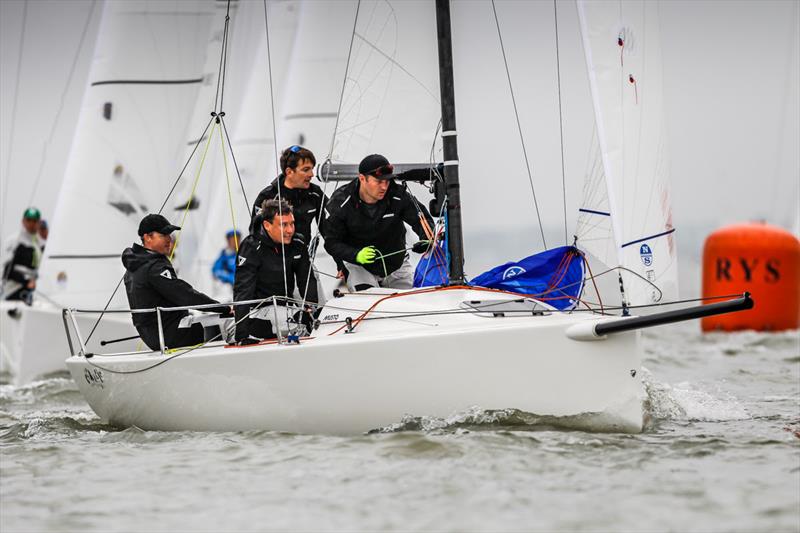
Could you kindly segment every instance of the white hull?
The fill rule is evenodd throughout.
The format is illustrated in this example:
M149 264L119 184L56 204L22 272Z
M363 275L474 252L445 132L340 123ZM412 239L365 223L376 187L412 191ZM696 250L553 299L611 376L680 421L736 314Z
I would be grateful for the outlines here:
M303 433L356 434L399 422L405 415L442 417L475 406L486 409L514 408L530 413L560 417L596 413L604 422L603 430L638 432L642 426L642 392L638 335L629 332L592 342L569 339L564 331L570 326L599 318L584 313L495 317L465 313L457 313L362 321L351 335L342 331L330 335L341 323L323 323L312 338L295 345L274 344L243 347L210 346L177 356L159 366L133 374L111 373L148 368L164 359L161 354L69 358L66 365L94 412L112 424L154 430L236 431L264 429ZM375 317L400 312L411 314L459 309L464 301L519 298L507 294L458 289L410 295L383 301L370 316ZM331 300L321 314L323 322L360 314L382 296L359 294Z
M69 349L65 333L61 310L51 305L38 303L32 306L28 306L21 302L2 301L0 305L0 369L11 374L15 385L25 384L40 376L66 370L65 357L69 355ZM90 351L101 350L100 341L133 336L137 334L128 315L108 315L100 324L86 348ZM95 315L77 315L78 326L85 337L92 328L96 319ZM122 349L135 350L137 344L134 340L113 345Z

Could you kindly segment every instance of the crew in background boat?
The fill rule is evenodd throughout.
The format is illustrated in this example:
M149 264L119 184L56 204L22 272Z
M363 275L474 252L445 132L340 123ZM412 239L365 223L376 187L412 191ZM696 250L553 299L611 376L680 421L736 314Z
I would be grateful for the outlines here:
M324 238L326 217L324 208L328 205L328 199L318 185L310 183L314 176L315 156L309 149L294 144L283 151L280 158L281 174L267 187L260 192L255 201L252 210L250 232L253 233L257 228L256 217L260 212L264 200L277 199L285 200L292 206L295 219L295 238L309 246L309 254L313 254L316 247L316 239L312 244L312 222L316 221L319 232ZM342 263L337 260L338 277L343 279Z
M218 281L231 287L231 289L234 283L234 276L236 268L236 260L238 245L241 241L241 233L237 230L233 229L226 233L226 247L222 249L218 257L212 267L212 275Z
M404 187L392 180L394 168L383 155L374 154L366 157L360 162L358 179L334 191L330 201L326 226L325 247L334 258L343 261L348 272L347 281L349 289L357 291L372 287L411 288L413 284L413 271L406 252L405 229L404 222L410 225L420 239L411 249L416 253L424 253L429 247L429 237L425 232L422 219L432 228L434 224L426 208Z
M39 223L38 232L40 248L43 254L49 234L49 226L47 220L41 219Z
M157 307L174 307L194 305L215 304L219 302L196 290L188 283L179 279L168 256L173 246L173 242L170 234L181 228L170 224L166 218L157 214L148 214L139 223L138 234L142 241L142 246L136 243L122 252L122 262L126 270L124 278L130 309L149 309ZM179 327L181 320L188 315L188 311L165 311L161 313L165 348L175 348L195 345L204 342L204 330L202 325L196 323L188 327ZM157 315L153 313L132 313L133 323L146 345L153 350L160 350ZM202 310L230 315L230 309L227 305L212 308Z
M32 303L32 298L36 285L37 271L40 263L42 250L38 234L39 223L41 218L41 212L36 207L29 207L24 211L22 219L22 227L17 235L9 239L6 251L9 257L8 261L4 264L2 276L2 288L0 292L4 300L22 300L29 304Z
M293 209L285 200L270 199L263 202L253 232L240 243L234 286L234 298L236 302L280 296L292 297L296 283L302 299L309 304L316 304L318 300L317 281L311 265L306 244L296 237ZM270 304L235 305L236 327L236 340L240 345L253 344L263 339L276 337L273 327L282 327L282 324L271 324L275 316L274 312L264 313L263 319L254 317L257 311ZM311 317L309 311L304 311L298 316L307 326ZM286 310L282 309L277 313L279 321L287 316Z

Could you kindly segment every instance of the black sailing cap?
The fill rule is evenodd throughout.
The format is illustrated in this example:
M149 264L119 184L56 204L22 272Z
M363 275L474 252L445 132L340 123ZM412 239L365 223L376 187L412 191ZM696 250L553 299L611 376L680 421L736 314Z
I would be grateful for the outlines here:
M373 154L365 157L360 163L358 168L359 174L370 175L378 179L389 180L394 178L393 169L388 160L383 155L377 154Z
M147 214L140 222L138 229L138 234L140 237L147 233L154 232L158 232L165 235L168 235L174 231L182 229L180 227L170 224L168 220L163 216L159 214Z

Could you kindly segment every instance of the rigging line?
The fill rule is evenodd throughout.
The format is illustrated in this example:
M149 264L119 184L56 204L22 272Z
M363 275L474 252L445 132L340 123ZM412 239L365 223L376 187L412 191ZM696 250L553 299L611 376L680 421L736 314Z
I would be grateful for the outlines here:
M267 7L266 0L263 1L265 25L267 62L268 72L269 87L272 131L274 140L273 144L275 155L274 159L275 163L276 175L280 175L278 144L276 130L273 81L271 66L271 57L269 33L268 22ZM279 198L280 200L280 183L278 187Z
M328 159L332 158L340 118L343 100L348 77L354 42L356 34L356 30L360 8L361 0L358 0L351 37L348 53L345 72L339 102L337 109L336 119L329 151L328 155Z
M186 169L191 161L201 142L197 142L184 165L161 206L158 211L158 214L161 214L174 191L181 179ZM92 336L103 318L106 311L116 295L124 279L124 274L123 274L105 305L103 311L98 317L93 326L86 340L86 344L90 341ZM209 120L200 136L200 140L204 137L209 127L214 119L213 115Z
M272 127L274 143L276 173L278 176L277 180L278 200L278 212L281 234L281 249L282 269L284 285L284 292L285 296L289 297L286 264L285 245L283 239L283 218L282 205L283 201L281 192L280 171L276 128L274 98L273 79L271 66L271 55L269 34L268 13L266 0L263 0L265 28L265 35L269 86ZM288 323L288 306L286 309L286 318Z
M59 120L65 106L66 94L71 84L78 60L92 19L97 2L94 0L90 9L70 68L68 77L62 92L58 110L52 123L52 127L49 135L43 146L38 172L28 202L30 206L38 190L48 149L52 141Z
M21 75L21 62L23 54L27 14L28 1L23 1L23 8L20 39L15 83L14 96L10 126L10 132L6 166L5 179L3 185L3 213L7 212L8 187L10 180L10 173L12 156L13 142L15 138L15 127L16 111L18 106L19 86ZM0 239L4 238L5 234L0 232ZM0 226L2 226L2 217L0 217Z
M104 307L103 311L95 322L84 344L88 344L102 319L106 311L113 300L120 287L124 280L124 274L123 274L116 286L111 296Z
M224 27L222 41L220 57L218 70L217 81L214 104L213 109L216 113L218 109L217 106L220 94L220 87L223 75L223 60L225 52L225 44L227 36L229 17L230 0L228 0L228 4L226 14Z
M328 154L325 161L331 161L335 144L339 122L341 114L345 91L347 84L353 49L356 33L356 29L360 11L361 0L358 0L354 20L348 52L340 96L337 108L335 123ZM328 165L324 181L323 196L320 206L320 218L318 221L315 238L320 234L320 222L325 213L328 198L326 193L329 182L330 165ZM313 256L310 259L312 266L316 256L318 246L314 250ZM309 269L306 284L306 288L310 280L310 276L313 269ZM301 309L305 306L305 294L304 294ZM307 287L305 293L308 293Z
M196 190L210 145L213 138L213 135L218 126L216 121L209 134L206 146L197 169L196 175L190 194L189 198L187 201L181 221L180 228L184 227ZM182 231L179 231L169 256L171 262L177 249Z
M410 77L414 81L418 84L439 104L439 98L420 80L393 58L384 52L364 36L356 32L353 34L370 47L381 55L391 63L397 67Z
M197 150L200 145L200 141L196 142L194 147L187 160L161 206L158 211L158 214L161 214L181 179L185 171ZM209 120L199 138L200 140L204 139L206 133L214 120L213 115Z
M233 150L233 146L231 142L225 122L224 117L219 117L221 121L223 131L225 135L227 141L234 166L242 192L243 196L246 206L246 210L249 211L250 210L250 206L245 190L241 176L235 156Z
M540 231L543 242L544 248L547 249L546 241L536 195L526 147L520 121L508 65L501 32L495 6L495 1L492 0L492 6L502 53L515 115L527 171Z
M562 98L560 66L560 55L559 46L558 27L557 4L558 0L553 0L554 10L555 41L557 76L558 99L559 115L560 146L561 154L562 186L563 211L564 221L564 231L565 245L569 244L567 232L567 212L566 201L565 166L563 123Z
M231 190L225 145L225 137L220 131L220 139L222 151L223 163L225 173L227 188L230 212L231 213L232 225L234 232L234 238L235 250L238 255L239 247L239 239L236 224L236 219Z
M221 83L219 108L219 112L222 113L223 111L224 93L227 69L228 51L230 16L229 18L230 0L228 0L228 6L225 19L225 26L222 50L222 55L224 59L222 67Z

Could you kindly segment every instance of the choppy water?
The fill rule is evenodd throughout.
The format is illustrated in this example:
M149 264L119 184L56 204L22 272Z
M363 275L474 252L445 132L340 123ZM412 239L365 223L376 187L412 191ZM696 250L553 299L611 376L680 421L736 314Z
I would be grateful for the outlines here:
M605 434L554 428L536 417L511 411L487 412L474 408L445 419L407 418L381 432L355 437L304 436L264 431L214 434L145 432L135 428L121 430L102 425L66 377L47 379L25 387L0 386L0 528L3 532L52 530L131 531L393 530L500 531L800 531L800 341L797 333L700 336L695 323L646 333L647 430L639 435Z

